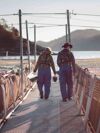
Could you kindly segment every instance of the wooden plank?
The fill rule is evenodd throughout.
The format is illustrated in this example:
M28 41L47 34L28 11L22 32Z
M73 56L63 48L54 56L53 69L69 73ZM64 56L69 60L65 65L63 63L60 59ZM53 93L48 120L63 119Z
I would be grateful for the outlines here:
M78 110L76 105L74 101L73 100L66 102L62 102L58 80L56 83L52 82L51 91L50 96L48 100L42 99L39 98L38 89L36 85L33 91L31 91L31 92L27 98L13 114L5 125L2 129L2 133L4 132L8 133L15 132L21 132L28 133L26 132L33 133L74 133L82 132L80 133L86 133L84 129L84 126L82 120L80 116L77 116Z

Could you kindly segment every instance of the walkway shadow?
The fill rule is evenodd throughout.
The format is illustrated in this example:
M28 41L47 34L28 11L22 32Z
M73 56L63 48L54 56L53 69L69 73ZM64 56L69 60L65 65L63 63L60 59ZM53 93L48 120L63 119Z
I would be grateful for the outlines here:
M30 133L44 133L49 130L49 128L51 121L57 117L58 117L57 111L57 107L55 106L57 106L52 99L50 99L46 101L47 100L42 100L37 98L33 98L34 99L33 101L32 98L31 98L31 101L28 104L28 100L27 100L20 106L18 108L13 114L10 119L6 122L4 126L1 130L1 133L6 133L4 132L10 133L15 131L19 133L20 132L27 133L25 132ZM30 96L28 97L33 97L31 96ZM51 118L52 120L50 120Z
M1 131L1 133L85 133L83 128L79 128L83 125L81 120L80 117L77 117L77 109L75 104L74 101L70 101L66 103L62 102L59 96L59 92L57 91L58 87L55 83L53 87L55 88L55 90L53 89L51 96L48 100L40 99L38 97L33 91L29 94L28 98L21 104L13 114L9 120L5 124Z

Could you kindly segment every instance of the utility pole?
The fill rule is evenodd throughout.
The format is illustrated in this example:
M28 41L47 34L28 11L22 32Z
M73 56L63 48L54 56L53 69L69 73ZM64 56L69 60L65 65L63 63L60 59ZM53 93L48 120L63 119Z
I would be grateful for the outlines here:
M21 72L21 79L20 84L21 82L21 88L22 98L23 100L23 44L22 31L22 13L20 9L19 12L19 24L20 38L20 58Z
M71 43L70 30L70 21L69 14L69 10L67 10L67 20L68 32L68 42Z
M34 61L36 61L36 52L37 54L36 47L36 25L34 25Z
M66 39L66 43L68 41L67 36L67 25L66 23L65 27Z
M27 45L28 55L28 59L29 69L29 73L31 71L30 62L30 47L28 34L28 23L26 19L26 31L27 41Z

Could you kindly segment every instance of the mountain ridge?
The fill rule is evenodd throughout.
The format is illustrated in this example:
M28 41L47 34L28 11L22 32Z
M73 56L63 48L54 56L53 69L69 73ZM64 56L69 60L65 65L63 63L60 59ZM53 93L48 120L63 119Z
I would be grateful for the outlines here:
M90 29L86 29L84 30L76 30L72 32L71 33L71 43L73 46L72 50L77 51L99 51L100 49L100 31L98 30ZM65 36L63 36L57 39L55 39L49 42L45 42L39 41L36 43L41 46L47 47L51 47L53 51L57 51L61 50L63 44L66 40Z

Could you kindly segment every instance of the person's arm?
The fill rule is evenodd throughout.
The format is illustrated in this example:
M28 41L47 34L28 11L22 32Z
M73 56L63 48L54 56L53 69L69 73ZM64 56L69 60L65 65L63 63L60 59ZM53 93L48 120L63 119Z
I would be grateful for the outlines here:
M74 75L76 71L75 64L75 59L73 53L72 55L72 63L73 73Z
M36 72L39 66L40 62L40 57L39 55L38 61L36 63L34 70L34 72Z
M60 68L61 62L60 53L58 53L57 60L57 64Z
M56 71L54 62L52 56L50 56L51 62L50 60L51 63L50 64L54 74L56 74Z

